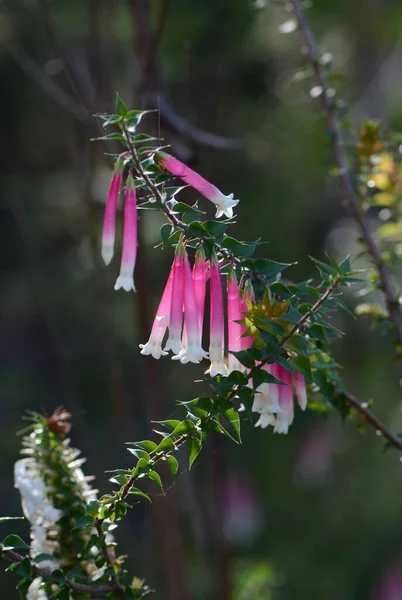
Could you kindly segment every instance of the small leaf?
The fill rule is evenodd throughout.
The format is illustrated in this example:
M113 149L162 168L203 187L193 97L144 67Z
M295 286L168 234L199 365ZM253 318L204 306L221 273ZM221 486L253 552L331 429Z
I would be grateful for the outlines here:
M157 448L157 444L155 442L148 440L142 440L144 441L134 442L126 442L127 445L133 445L142 449L148 452L149 453L153 451Z
M116 109L119 115L124 116L127 114L127 110L126 106L120 97L119 94L117 94L116 99Z
M21 539L18 535L12 534L7 536L3 542L3 550L12 549L29 549L29 545Z
M197 438L193 437L189 437L188 441L189 461L189 468L190 470L195 460L200 452L202 448L202 444L200 440Z
M149 471L146 476L156 483L161 490L164 495L166 495L165 494L163 486L162 481L159 474L155 471Z
M151 498L145 493L141 490L135 487L131 487L129 493L132 494L137 495L146 499L148 502L152 503Z
M238 412L232 408L231 408L224 411L224 415L231 425L235 432L238 439L239 443L241 443L240 422L240 418Z
M155 421L155 423L160 424L162 424L167 429L171 431L174 431L181 423L181 421L179 420L170 419L172 420L159 421Z
M169 454L166 458L166 463L167 461L172 476L175 476L179 468L179 464L177 460L174 456L170 455Z
M23 516L9 516L7 517L0 517L0 523L12 520L23 520L26 518Z
M88 527L93 527L94 525L94 517L84 516L78 520L76 524L70 531L74 531Z
M41 553L32 558L32 562L36 563L36 564L41 562L44 561L54 560L55 558L54 556L46 553Z
M184 434L191 434L196 432L196 428L193 422L188 419L186 419L178 424L176 428L173 431L171 435L176 436Z
M98 515L99 507L99 502L96 500L92 500L87 504L86 509L87 515L94 518Z

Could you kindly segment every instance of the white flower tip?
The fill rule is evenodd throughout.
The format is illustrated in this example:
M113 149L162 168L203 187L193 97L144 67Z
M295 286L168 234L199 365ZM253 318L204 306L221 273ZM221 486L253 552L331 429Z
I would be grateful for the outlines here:
M287 420L278 418L276 421L274 429L274 433L283 434L287 435L289 428L289 423Z
M101 254L104 262L107 267L111 262L114 254L114 245L112 244L104 244L102 245Z
M205 374L209 374L212 377L217 376L215 375L221 374L222 376L226 376L228 375L228 371L226 366L224 362L222 361L211 361L210 367L205 372Z
M167 352L163 351L160 345L157 346L149 342L146 344L140 344L139 347L141 348L141 352L139 352L143 355L152 355L153 357L154 358L158 360L162 356L166 356Z
M164 348L164 352L165 350L166 352L170 350L172 351L174 355L179 355L182 349L181 339L173 339L169 337ZM174 358L176 357L172 357L176 360L179 360Z
M122 289L127 292L132 291L136 292L135 286L134 284L134 280L132 276L124 276L120 275L117 279L114 288L116 291L120 289Z
M276 420L274 415L270 413L263 413L265 414L261 414L259 420L256 422L255 427L260 427L264 429L270 425L276 426Z
M227 196L223 195L216 204L217 210L216 214L216 218L220 218L221 216L226 215L229 219L233 218L233 208L239 203L239 199L234 199L234 194L232 193Z
M306 393L298 393L297 396L298 403L302 411L305 411L307 406L307 397Z

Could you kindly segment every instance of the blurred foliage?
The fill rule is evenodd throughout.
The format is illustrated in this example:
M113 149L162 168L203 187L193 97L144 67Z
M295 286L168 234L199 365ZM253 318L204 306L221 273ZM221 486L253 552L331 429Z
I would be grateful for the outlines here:
M18 456L20 417L25 408L50 411L61 402L75 414L74 444L81 448L103 494L111 488L103 471L129 461L122 442L148 436L148 419L175 418L174 400L190 398L198 369L170 363L156 363L139 356L138 343L146 341L151 320L172 256L152 247L159 242L159 227L144 214L140 222L143 249L137 283L142 292L135 297L113 292L114 271L101 269L99 254L101 219L112 166L98 146L87 141L99 134L92 113L111 110L117 89L131 106L140 100L143 40L127 2L3 0L0 4L0 46L2 137L0 160L2 221L1 352L0 390L2 399L1 514L16 514L19 499L12 487L12 466ZM119 539L122 550L130 549L134 569L164 598L249 598L366 600L379 598L381 582L401 567L401 464L396 453L381 453L383 443L370 433L358 436L353 425L342 426L335 417L326 421L316 413L301 417L287 439L243 426L243 447L213 441L190 473L183 472L164 500L152 489L153 508L138 504ZM174 151L228 193L233 190L240 199L238 238L270 240L263 250L273 260L290 262L328 250L338 258L359 255L358 237L340 201L337 183L328 176L331 162L321 118L309 93L310 81L303 69L298 34L281 34L277 28L292 17L273 3L214 0L196 4L180 0L170 3L157 51L163 85L162 91L177 114L198 127L244 141L241 151L223 151L199 145L157 116L150 116L146 127L159 128ZM351 121L358 127L367 116L400 128L402 118L399 76L402 9L394 0L371 0L363 5L347 1L321 0L311 11L312 23L325 50L333 54L334 68L348 77L335 85L351 104ZM399 368L393 363L388 371L378 356L393 356L387 337L369 330L365 318L339 317L333 324L346 331L347 343L337 342L336 357L352 390L362 398L374 399L377 413L397 431L401 430ZM28 76L26 56L75 101L63 109L42 88L35 71ZM314 276L310 262L305 259L289 271L296 280ZM10 578L2 574L2 588L9 599L16 597ZM164 3L154 2L151 17L156 24ZM371 207L374 228L380 211L389 206ZM87 108L81 120L71 116L77 106ZM162 558L156 563L153 550L159 542ZM177 486L183 495L180 507L175 503ZM363 256L354 266L367 265Z

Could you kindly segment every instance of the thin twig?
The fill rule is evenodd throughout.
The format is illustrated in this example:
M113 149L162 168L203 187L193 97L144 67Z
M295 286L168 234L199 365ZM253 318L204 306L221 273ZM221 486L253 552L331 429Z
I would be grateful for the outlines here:
M46 75L42 68L22 49L2 39L2 44L6 50L14 59L26 74L30 76L56 103L70 114L76 119L82 122L88 122L92 120L88 111L81 106L54 81L53 79Z
M300 31L307 48L307 55L313 69L317 82L321 89L320 100L326 116L328 129L331 137L332 148L340 182L351 212L359 228L368 251L378 272L381 288L383 292L389 320L394 328L398 341L402 346L402 327L398 300L394 290L390 273L382 257L381 250L377 244L368 224L366 215L362 210L360 200L356 191L343 143L343 138L334 100L329 91L329 87L326 75L321 63L315 39L310 26L301 6L300 0L290 0L294 13Z
M372 411L363 404L358 401L355 396L350 393L346 391L340 394L345 398L349 404L355 408L366 422L373 426L388 442L392 446L402 452L402 439L400 439L396 436L391 433L387 428L376 416Z
M328 287L326 291L309 310L302 317L280 341L279 347L283 347L290 338L293 337L308 320L311 316L319 310L340 285L342 281L340 277L335 277L333 283Z
M67 578L66 581L66 586L73 591L93 596L106 595L114 593L120 596L124 593L124 587L117 583L108 583L94 584L92 585L79 583ZM11 562L15 563L19 563L23 561L25 557L12 550L3 550L1 552L2 556ZM32 565L32 574L37 577L40 577L44 580L48 580L52 573L51 569L42 568L36 565Z

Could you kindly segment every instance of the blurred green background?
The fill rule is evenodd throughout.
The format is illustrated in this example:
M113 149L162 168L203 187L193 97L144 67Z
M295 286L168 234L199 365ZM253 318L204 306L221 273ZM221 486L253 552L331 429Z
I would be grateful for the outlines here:
M0 9L1 142L0 146L1 268L0 306L1 481L0 514L21 514L19 496L13 488L13 465L19 454L18 432L25 409L51 411L61 403L74 414L73 440L87 458L86 471L94 474L101 494L112 488L103 471L132 464L123 442L153 436L151 420L175 417L175 400L186 400L198 394L201 368L139 356L138 344L146 341L172 256L156 248L162 218L149 212L140 216L141 239L136 277L137 295L112 291L119 268L119 252L108 270L101 265L100 234L112 163L103 153L114 150L88 140L101 134L92 113L112 111L117 90L130 107L161 107L143 125L150 131L161 132L174 153L240 200L235 235L241 239L263 238L269 242L260 251L276 261L299 261L288 273L295 281L315 276L308 254L320 258L326 249L339 258L357 254L356 233L342 203L337 183L329 174L331 163L323 120L309 91L313 84L304 71L299 38L287 8L259 0L151 0L1 0ZM361 435L354 424L343 425L336 412L326 420L316 413L298 414L287 438L256 429L245 420L241 448L212 437L190 473L184 467L164 498L151 486L152 505L137 504L118 530L119 553L129 553L129 572L145 578L156 591L154 598L169 600L397 600L402 599L402 465L396 452L382 452L384 444L370 430ZM336 89L351 105L351 119L356 125L365 117L380 117L388 127L402 125L402 6L399 0L317 0L309 14L321 48L334 55L334 68L348 76ZM392 362L392 344L385 334L371 330L366 320L339 315L333 320L348 335L333 348L350 389L363 400L374 399L376 411L395 432L402 430L398 365ZM14 576L0 572L2 598L17 598ZM205 143L205 131L221 137ZM27 537L27 527L21 523L17 532ZM357 302L349 293L346 298L351 308ZM192 192L185 190L184 199L195 199ZM2 536L12 531L4 523Z

